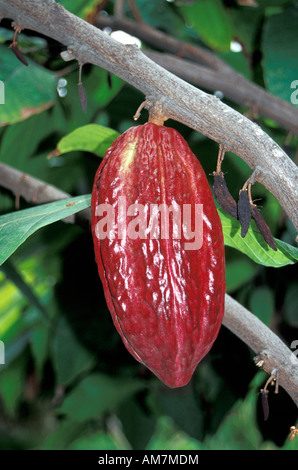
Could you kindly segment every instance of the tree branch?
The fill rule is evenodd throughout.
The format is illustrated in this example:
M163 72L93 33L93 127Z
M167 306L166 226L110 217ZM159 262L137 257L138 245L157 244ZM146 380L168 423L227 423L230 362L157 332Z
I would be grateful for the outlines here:
M100 29L109 26L112 30L119 29L139 38L147 44L158 49L169 52L175 55L163 54L153 51L145 51L146 55L154 61L184 80L213 92L220 89L226 97L238 104L256 109L258 113L273 120L288 131L298 132L298 109L268 92L259 86L251 82L210 51L181 41L153 28L147 24L135 22L122 17L114 16L103 16L99 15L96 24Z
M3 163L0 163L0 185L13 193L17 198L22 197L28 202L35 204L42 204L58 200L70 198L71 195L41 180L31 176L12 167ZM90 209L86 209L76 214L69 216L63 220L68 223L77 223L85 228L87 224L90 225Z
M153 28L144 22L140 23L124 18L123 15L116 15L114 16L98 16L96 24L100 29L102 29L108 26L113 30L120 29L136 37L155 48L164 50L178 56L206 66L216 71L229 74L235 71L222 60L210 51L194 45L186 43Z
M291 131L295 131L295 126L298 121L298 110L286 102L272 95L259 86L246 80L245 77L233 72L233 75L219 72L203 65L199 65L189 60L163 53L144 50L143 52L152 60L177 76L196 86L201 87L211 92L220 91L224 94L224 97L230 99L235 103L242 106L247 106L258 114L273 120L286 130ZM242 78L236 79L235 75Z
M298 407L298 376L297 371L298 365L298 361L295 356L277 336L255 316L227 294L225 300L225 311L223 324L250 347L253 351L259 355L262 361L262 367L270 376L273 370L277 371L279 384L284 388ZM31 176L13 168L5 164L0 164L0 185L12 191L15 195L19 195L23 197L28 201L36 203L42 203L70 197L70 195L61 191L57 188ZM82 211L78 216L83 214L84 221L90 222L90 211ZM75 224L76 219L72 218L67 221Z
M278 336L274 333L255 316L230 296L226 294L225 301L225 311L223 323L226 327L244 341L257 355L256 362L260 364L260 367L270 375L275 373L278 380L278 384L282 386L291 397L298 407L298 360L294 354L281 340ZM231 359L231 367L233 366Z
M68 54L63 54L66 59L76 59L83 63L90 63L101 67L115 74L142 92L149 99L163 102L163 113L169 118L180 122L202 133L222 145L226 151L230 150L244 160L255 173L256 180L264 185L277 199L298 231L298 184L298 168L288 156L261 128L216 98L183 81L146 57L138 48L121 44L98 29L70 13L53 0L28 0L24 2L20 0L0 0L0 18L10 18L14 20L14 24L23 29L30 29L49 36L68 47Z

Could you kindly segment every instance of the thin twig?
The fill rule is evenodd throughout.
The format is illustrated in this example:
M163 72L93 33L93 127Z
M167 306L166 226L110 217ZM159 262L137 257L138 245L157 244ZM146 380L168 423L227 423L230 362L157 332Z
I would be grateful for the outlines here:
M221 145L220 144L219 149L216 168L216 173L220 173L221 171L221 167L225 154L225 150L223 146Z
M144 23L143 20L142 16L134 0L128 0L128 3L131 11L137 23L138 23L141 25Z

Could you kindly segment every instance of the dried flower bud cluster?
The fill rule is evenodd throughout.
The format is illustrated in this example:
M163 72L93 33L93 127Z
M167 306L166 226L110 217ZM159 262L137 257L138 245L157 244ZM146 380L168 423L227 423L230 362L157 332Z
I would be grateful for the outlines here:
M222 209L229 215L235 219L239 220L241 228L241 235L243 239L246 235L250 226L251 217L253 218L260 233L266 242L273 250L277 251L277 248L274 239L270 230L262 215L255 204L252 201L248 193L247 188L241 189L239 193L239 198L237 203L230 193L225 181L223 172L218 170L212 174L214 178L213 189L215 198Z

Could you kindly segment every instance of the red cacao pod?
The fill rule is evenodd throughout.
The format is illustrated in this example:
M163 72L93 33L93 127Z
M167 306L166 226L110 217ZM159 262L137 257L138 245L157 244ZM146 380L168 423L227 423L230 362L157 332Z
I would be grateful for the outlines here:
M150 123L129 129L118 138L107 152L96 174L92 194L92 230L96 259L105 294L106 301L115 325L128 351L170 387L179 387L187 384L200 360L208 353L218 334L224 311L225 277L223 234L221 224L205 174L198 160L182 137L176 130ZM188 222L184 217L181 231L173 214L179 215L179 208L191 208L191 228L184 230ZM161 209L158 213L159 224L168 223L169 230L162 231L161 225L156 229L152 221L151 207ZM201 235L200 243L190 244L191 230L194 236ZM193 223L197 214L196 207L202 208L200 223ZM161 208L172 208L168 212Z

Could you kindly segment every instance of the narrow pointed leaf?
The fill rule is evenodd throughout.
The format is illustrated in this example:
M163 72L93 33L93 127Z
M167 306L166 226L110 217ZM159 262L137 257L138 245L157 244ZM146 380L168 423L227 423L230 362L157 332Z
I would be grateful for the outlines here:
M9 258L22 243L32 234L42 227L65 218L89 207L90 205L90 194L58 201L7 214L0 217L0 265Z
M55 156L67 153L73 151L85 151L90 152L102 157L104 156L107 150L119 135L119 133L109 128L95 124L90 124L79 127L65 136L58 142L56 150L51 155Z
M218 208L218 210L222 223L225 245L236 249L245 254L257 263L269 267L280 267L292 264L298 261L298 249L295 247L275 238L274 240L277 247L277 252L270 248L261 235L254 221L252 221L249 229L244 239L241 236L241 230L240 223L225 213L222 209Z

